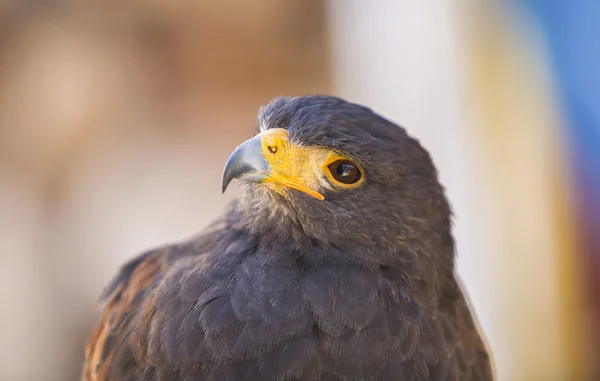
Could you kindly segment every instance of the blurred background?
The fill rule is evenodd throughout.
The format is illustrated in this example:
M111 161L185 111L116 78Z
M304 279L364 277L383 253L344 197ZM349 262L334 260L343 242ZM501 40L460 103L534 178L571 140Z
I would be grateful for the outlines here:
M218 1L214 0L86 1L1 0L0 5L0 357L0 381L78 380L82 363L84 342L99 317L98 295L121 263L147 248L190 237L219 214L236 191L220 194L220 173L234 146L254 134L257 108L275 96L326 92L365 104L406 128L431 151L455 211L458 268L491 348L500 381L570 381L599 379L600 305L600 151L600 3L595 0L566 2L557 0L365 1L358 0Z

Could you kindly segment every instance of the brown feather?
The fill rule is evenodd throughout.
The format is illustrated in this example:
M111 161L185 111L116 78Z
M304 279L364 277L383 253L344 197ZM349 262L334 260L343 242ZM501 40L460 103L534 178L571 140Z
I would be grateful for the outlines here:
M148 289L157 278L161 277L163 271L169 266L166 262L171 251L167 248L163 248L148 253L123 267L115 279L116 283L107 298L100 324L92 333L86 346L85 365L83 375L83 381L100 381L107 380L106 372L113 358L116 347L113 343L108 347L108 339L124 329L130 316L127 312L134 313L145 301L142 297L153 290ZM129 266L134 267L129 270Z

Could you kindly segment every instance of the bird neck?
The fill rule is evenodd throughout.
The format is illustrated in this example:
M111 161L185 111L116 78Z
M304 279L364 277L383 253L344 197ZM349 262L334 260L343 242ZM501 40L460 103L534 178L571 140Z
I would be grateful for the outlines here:
M446 279L451 278L454 270L454 243L449 228L410 237L403 237L392 241L384 240L373 245L342 245L317 239L307 234L300 223L284 211L274 210L241 198L232 204L227 213L228 229L254 243L256 250L254 254L261 257L261 262L267 264L282 264L305 267L322 266L335 266L355 269L360 268L369 271L383 271L392 274L403 274L414 279L410 286L421 289L427 284L435 288L441 288Z

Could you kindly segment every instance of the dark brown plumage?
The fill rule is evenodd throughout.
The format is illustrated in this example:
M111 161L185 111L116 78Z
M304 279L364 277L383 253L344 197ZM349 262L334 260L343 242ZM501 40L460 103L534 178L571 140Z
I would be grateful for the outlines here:
M105 292L106 304L101 323L88 340L83 381L164 380L383 380L492 380L490 360L454 274L454 246L451 234L450 211L428 153L402 129L363 107L327 95L277 99L260 111L259 120L261 134L238 147L224 170L224 189L234 177L247 183L244 193L227 209L224 216L191 241L150 251L124 266Z

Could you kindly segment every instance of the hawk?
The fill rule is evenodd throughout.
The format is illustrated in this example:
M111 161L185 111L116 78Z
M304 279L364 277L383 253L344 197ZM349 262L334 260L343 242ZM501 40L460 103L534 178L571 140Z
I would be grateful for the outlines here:
M437 380L488 381L493 379L490 357L454 273L454 243L451 231L451 211L429 153L404 130L365 107L332 96L278 97L259 110L259 133L239 146L230 157L223 171L223 192L234 178L244 184L242 193L216 221L193 239L152 250L126 264L106 288L104 314L86 347L83 381L207 381L275 380L320 381L348 380L413 381Z

